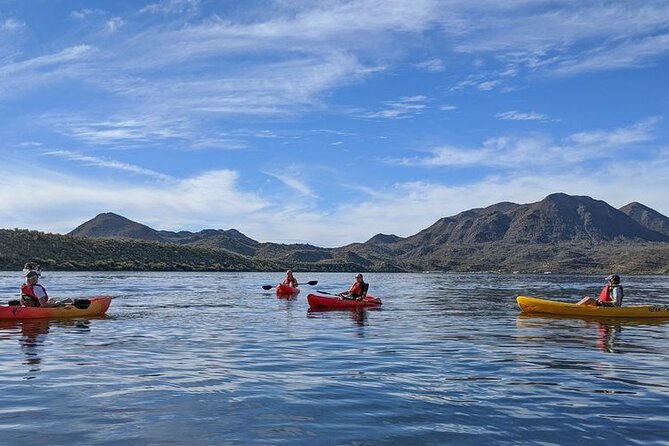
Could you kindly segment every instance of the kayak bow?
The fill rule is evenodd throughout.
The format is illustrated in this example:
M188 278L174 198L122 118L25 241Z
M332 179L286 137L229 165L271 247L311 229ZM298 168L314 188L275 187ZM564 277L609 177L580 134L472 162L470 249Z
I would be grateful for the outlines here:
M281 297L282 296L293 296L299 293L300 289L298 288L283 284L278 284L276 287L276 295Z

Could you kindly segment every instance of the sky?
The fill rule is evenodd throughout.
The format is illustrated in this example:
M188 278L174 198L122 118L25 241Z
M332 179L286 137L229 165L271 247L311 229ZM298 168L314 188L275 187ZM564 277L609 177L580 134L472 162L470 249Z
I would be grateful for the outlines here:
M160 1L0 0L0 227L29 229L64 234L100 213L112 212L160 230L236 229L259 242L308 243L329 248L367 240L378 233L411 236L443 217L505 201L531 204L557 191L602 200L617 208L635 200L669 217L669 1L509 0L290 0L164 0Z

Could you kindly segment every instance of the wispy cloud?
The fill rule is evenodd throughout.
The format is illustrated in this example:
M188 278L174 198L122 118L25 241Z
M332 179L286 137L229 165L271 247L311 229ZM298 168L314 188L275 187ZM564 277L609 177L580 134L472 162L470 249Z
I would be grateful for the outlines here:
M107 13L103 9L98 9L84 8L79 10L75 10L70 13L71 17L72 17L78 20L84 20L92 16L97 16L102 15Z
M0 23L0 31L14 31L19 29L25 27L25 22L12 18L8 18L1 22Z
M56 53L3 64L0 60L0 99L14 97L33 88L43 88L55 82L62 82L66 79L80 78L86 70L80 63L84 61L95 52L95 48L89 45L76 45L60 51Z
M123 23L125 23L123 19L119 17L113 17L113 18L107 21L105 25L105 27L108 31L113 32L117 30L125 24Z
M403 97L397 100L384 102L385 109L366 113L362 116L366 118L377 119L397 119L406 118L423 112L429 99L425 96L421 95L415 95L417 96Z
M315 197L316 195L310 187L296 177L297 172L297 168L293 166L283 170L280 172L273 172L265 169L262 173L263 173L276 179L301 195L311 197Z
M579 162L595 159L605 159L617 157L620 152L639 144L651 141L655 138L654 129L660 118L653 117L626 127L605 131L600 130L574 133L560 141L556 141L546 135L514 136L505 136L486 139L481 146L469 148L445 145L432 150L431 156L419 158L409 158L390 160L394 164L413 166L447 166L458 167L475 166L504 167L511 168L533 166L540 166L555 169L561 169Z
M445 70L445 65L442 60L437 58L433 58L416 64L419 69L424 70L430 72L441 72Z
M149 14L192 14L198 12L200 9L200 0L163 0L158 2L149 4L140 10L140 14L148 13Z
M239 173L229 170L211 170L192 177L136 185L96 177L88 179L76 176L68 176L33 165L29 166L36 177L14 177L10 172L25 169L29 167L4 163L0 168L0 219L11 219L13 226L60 232L68 232L78 225L100 212L112 211L161 229L181 229L195 224L200 229L204 227L220 227L225 221L241 229L251 214L264 210L268 205L263 198L239 188ZM18 214L14 211L25 207L25 195L15 193L16 190L40 191L31 197L31 210ZM50 222L44 222L44 213L50 214Z
M183 140L190 139L192 129L188 121L171 118L163 118L159 116L146 116L139 118L114 118L103 120L96 120L85 117L70 117L55 115L44 115L41 120L55 127L59 133L66 134L71 137L85 142L90 145L145 145L154 144L167 140Z
M57 157L77 162L87 166L106 168L117 170L150 177L160 180L173 182L174 178L156 171L131 164L121 162L107 158L95 157L65 150L55 150L53 151L47 151L43 153L44 155Z
M554 69L554 73L560 75L574 75L586 72L592 72L609 70L621 68L638 68L651 62L657 58L669 54L669 34L666 33L633 41L616 42L616 44L594 49L562 60Z
M495 117L502 120L523 121L541 121L545 122L549 120L548 116L544 114L536 112L527 112L511 111L496 113Z

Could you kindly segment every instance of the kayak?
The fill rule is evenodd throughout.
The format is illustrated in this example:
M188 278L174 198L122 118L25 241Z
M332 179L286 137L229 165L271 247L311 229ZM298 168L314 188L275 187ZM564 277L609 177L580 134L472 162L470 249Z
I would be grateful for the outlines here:
M297 287L293 287L288 285L282 284L278 284L276 287L276 295L279 296L293 296L299 293L300 289Z
M374 307L379 307L382 303L381 299L379 298L367 295L361 300L344 299L341 296L321 293L311 293L307 295L307 300L311 308L326 308L335 309L339 308L344 309Z
M101 296L88 299L79 299L75 305L67 305L56 307L28 307L17 305L0 305L0 319L26 319L49 318L64 318L102 315L106 312L110 305L112 297L107 296Z
M669 318L669 307L665 307L652 305L645 305L614 307L609 307L589 305L580 305L573 303L554 301L525 296L518 296L516 299L520 308L523 313L539 313L559 315L580 316L615 317L628 318L626 317L661 318Z

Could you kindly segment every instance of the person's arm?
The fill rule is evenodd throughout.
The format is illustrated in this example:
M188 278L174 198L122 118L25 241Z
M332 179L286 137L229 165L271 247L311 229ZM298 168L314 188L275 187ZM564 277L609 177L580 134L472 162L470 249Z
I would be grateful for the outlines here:
M611 297L613 301L614 305L614 306L619 307L622 305L623 293L621 287L617 286L612 289L611 293Z

